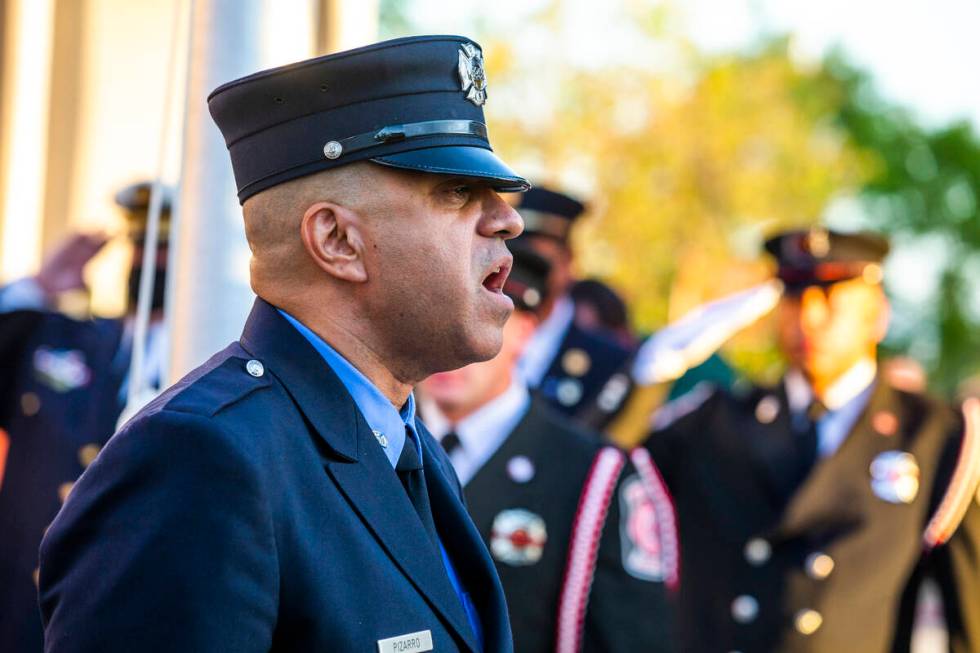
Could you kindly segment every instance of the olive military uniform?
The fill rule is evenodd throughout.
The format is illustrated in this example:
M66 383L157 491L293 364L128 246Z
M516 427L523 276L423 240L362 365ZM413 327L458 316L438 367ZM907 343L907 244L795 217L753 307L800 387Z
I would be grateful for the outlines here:
M678 507L682 568L679 627L684 651L805 651L871 653L907 649L912 613L902 596L926 572L932 573L942 586L953 651L980 651L980 563L974 554L980 541L980 508L976 504L977 435L967 435L959 414L925 397L897 391L878 379L869 401L838 449L800 473L797 441L803 437L793 426L784 385L772 392L758 388L741 396L701 386L664 409L659 426L645 444L662 471Z

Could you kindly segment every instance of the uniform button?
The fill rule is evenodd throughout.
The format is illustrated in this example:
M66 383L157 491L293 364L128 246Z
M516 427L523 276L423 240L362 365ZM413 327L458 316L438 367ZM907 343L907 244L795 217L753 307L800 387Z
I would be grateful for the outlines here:
M770 424L775 421L779 414L780 408L780 404L778 398L772 395L768 395L760 400L757 405L755 411L756 420L763 424Z
M259 360L251 359L246 364L246 371L251 375L256 378L264 376L264 366Z
M60 499L62 503L64 503L72 490L74 483L72 482L65 482L60 485L58 489L58 494Z
M746 544L744 548L744 555L746 560L754 566L760 566L768 562L772 554L772 549L770 544L767 540L760 538L751 538Z
M744 624L748 624L754 621L758 615L759 609L759 603L755 597L748 595L740 595L731 603L731 613L733 618L737 623Z
M583 394L582 384L577 379L566 378L558 383L556 390L556 398L561 405L568 407L572 406L579 402Z
M815 580L822 580L828 577L832 572L835 566L835 561L829 555L820 552L816 552L811 554L806 558L805 565L806 572L809 577Z
M36 393L31 392L27 392L22 395L20 400L22 412L25 416L30 417L35 415L40 411L41 405L40 399Z
M813 634L821 627L823 620L822 615L815 610L809 609L805 609L798 611L795 617L795 626L797 631L804 636L808 636Z
M529 482L534 478L536 471L533 463L527 456L519 455L509 459L506 467L509 476L514 482L523 484Z
M96 444L88 444L81 447L78 452L79 463L86 468L95 460L100 451L100 446Z
M587 352L580 348L571 348L562 356L562 369L569 375L573 377L582 377L588 372L592 365L592 361Z

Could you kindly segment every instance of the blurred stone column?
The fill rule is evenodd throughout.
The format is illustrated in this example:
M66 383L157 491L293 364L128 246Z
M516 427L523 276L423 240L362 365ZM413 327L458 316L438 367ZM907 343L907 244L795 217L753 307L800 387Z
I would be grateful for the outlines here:
M167 317L171 341L169 383L174 381L239 336L253 298L249 285L249 256L229 156L220 133L208 113L206 98L211 91L221 84L256 71L311 56L313 48L314 21L313 0L194 0L191 13L190 46L182 169L168 276Z
M0 79L3 83L0 89L0 134L2 138L0 145L0 246L0 280L4 281L34 273L40 261L43 226L43 210L48 144L48 124L55 7L53 0L12 0L0 7L3 13L0 35Z

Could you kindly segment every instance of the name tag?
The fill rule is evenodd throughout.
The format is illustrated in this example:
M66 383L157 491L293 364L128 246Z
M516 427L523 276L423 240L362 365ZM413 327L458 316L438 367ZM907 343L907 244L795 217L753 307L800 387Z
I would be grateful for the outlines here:
M413 653L429 651L433 650L431 631L426 630L381 640L377 641L379 653Z

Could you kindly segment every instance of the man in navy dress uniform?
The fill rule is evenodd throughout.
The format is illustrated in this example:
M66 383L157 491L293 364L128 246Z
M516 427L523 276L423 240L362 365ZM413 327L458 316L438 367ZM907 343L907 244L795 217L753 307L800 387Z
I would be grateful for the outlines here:
M630 356L630 350L615 340L599 332L584 329L575 323L575 305L569 293L574 281L572 268L573 256L569 240L572 227L586 208L583 204L568 195L542 187L535 187L521 197L517 208L525 223L525 231L520 239L550 263L551 269L548 282L549 298L541 310L542 321L527 346L519 364L520 370L529 385L536 390L561 413L575 417L592 404L611 376L620 369Z
M41 545L40 599L48 651L512 651L511 635L503 594L493 564L461 501L461 491L449 461L416 416L412 385L430 374L495 356L513 303L501 291L512 261L504 243L522 231L520 216L497 193L526 190L528 185L491 151L482 112L488 89L480 47L464 37L428 36L395 40L262 72L220 86L209 98L210 110L229 147L251 251L251 283L258 297L240 338L156 399L116 434L78 483Z
M632 458L613 446L601 444L599 436L575 425L540 398L532 396L522 378L513 372L516 359L536 326L540 308L547 299L548 262L521 247L513 247L514 265L504 289L517 308L505 327L503 348L496 358L430 377L423 384L422 416L449 455L463 485L470 515L489 547L506 593L516 653L645 651L651 653L675 650L671 630L670 596L677 581L677 547L673 507L646 450L637 450Z
M76 481L114 431L124 402L133 331L131 317L75 319L52 309L59 293L83 289L82 269L107 240L102 235L74 235L48 256L38 273L0 288L0 361L4 372L0 384L0 627L0 649L12 653L37 653L43 649L43 629L37 605L37 555L42 536ZM141 247L145 230L150 184L141 183L123 188L116 196L116 202L124 211L136 251L130 273L130 288L137 288L142 268ZM151 321L149 362L160 348L160 321ZM159 368L149 364L147 383L152 384ZM165 201L162 218L169 218L169 204ZM135 293L130 294L131 311L135 311Z
M887 241L874 234L836 232L818 228L780 233L767 242L785 290L776 311L780 345L791 367L778 387L725 392L703 385L660 410L646 444L678 503L683 583L680 590L679 623L682 650L698 653L711 651L839 653L880 653L909 650L915 601L922 577L933 576L942 591L951 652L980 651L980 506L976 505L980 476L980 401L970 400L958 412L929 397L894 388L878 370L875 350L886 329L888 309L883 289L881 261L888 249Z

